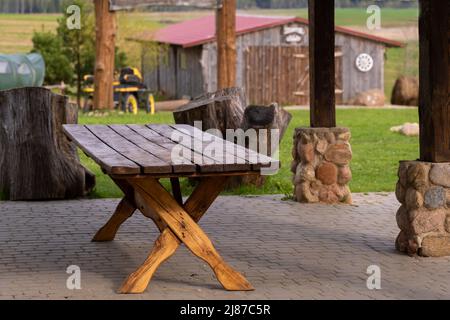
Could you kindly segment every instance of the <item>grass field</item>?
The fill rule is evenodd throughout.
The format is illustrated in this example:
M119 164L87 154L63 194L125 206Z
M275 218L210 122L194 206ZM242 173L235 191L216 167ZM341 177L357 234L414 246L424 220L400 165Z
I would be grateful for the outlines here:
M390 127L407 122L418 122L418 117L416 108L409 109L387 110L361 109L337 110L338 125L350 127L352 134L352 147L354 155L351 165L353 173L353 180L350 185L352 192L389 191L393 191L397 180L396 175L399 160L414 159L418 157L418 137L406 137L389 131ZM280 159L282 163L282 167L278 174L269 178L264 188L246 187L235 190L229 193L236 194L292 194L292 188L290 168L292 141L294 127L307 126L309 122L309 111L298 110L292 111L293 119L281 144L280 153ZM125 124L130 123L172 123L173 121L171 113L158 113L154 116L150 116L143 113L138 116L126 115L112 115L105 117L89 117L84 115L80 115L80 123L86 124L103 123ZM120 191L115 187L108 177L102 174L98 166L83 154L80 154L83 163L97 175L97 186L91 197L117 197L121 195ZM185 191L189 191L190 187L186 180L181 182Z
M382 27L395 27L402 26L417 22L418 16L418 9L399 9L385 8L381 10L381 15ZM335 21L336 25L345 26L365 26L368 15L364 8L343 8L335 10ZM308 14L307 9L275 9L263 10L260 9L256 10L249 10L248 12L257 14L297 16L304 18L308 18Z
M130 37L144 31L149 32L155 31L168 23L173 23L209 14L209 11L194 11L192 12L119 12L118 17L118 46L127 53L129 65L140 67L141 54L140 49L140 44L125 40ZM7 53L28 52L32 47L31 37L34 31L45 30L55 30L59 15L53 14L20 15L16 14L0 14L0 30L2 30L2 37L0 37L0 53ZM392 88L396 78L402 74L417 75L418 55L418 42L410 42L407 48L393 49L388 49L385 70L385 92L388 102L390 99ZM417 23L417 9L382 9L382 27L398 27ZM367 15L364 9L336 9L336 24L346 26L364 26ZM294 9L292 10L250 10L245 12L254 14L271 15L295 15L307 18L307 11L303 9Z

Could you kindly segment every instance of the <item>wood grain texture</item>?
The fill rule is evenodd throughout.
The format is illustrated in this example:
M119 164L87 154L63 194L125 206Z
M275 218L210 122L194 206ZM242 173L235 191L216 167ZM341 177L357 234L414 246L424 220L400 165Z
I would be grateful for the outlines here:
M123 223L130 217L131 217L136 209L135 205L131 202L125 197L120 201L114 213L108 221L95 235L92 240L94 242L98 242L113 241L118 230Z
M89 131L86 127L79 125L63 125L64 131L84 152L101 166L107 173L116 174L136 174L141 173L141 168L135 162L131 161L104 143Z
M95 176L88 170L81 165L75 145L64 135L63 128L64 124L77 122L77 107L68 103L68 97L57 95L44 88L32 87L34 88L22 88L0 91L0 191L8 200L35 200L66 199L84 196L90 192L95 185Z
M167 173L172 172L172 167L171 163L162 160L146 150L137 145L131 140L125 138L108 126L102 125L87 125L86 128L107 145L112 148L118 153L134 162L140 166L143 173ZM114 127L118 130L117 126Z
M178 205L172 197L156 180L150 178L145 180L137 179L130 182L135 188L135 189L158 214L171 230L170 234L174 235L173 236L175 242L177 237L190 249L192 253L206 262L210 265L220 283L228 290L253 290L253 288L247 280L239 273L226 264L220 256L207 236L184 209Z
M309 37L310 59L310 121L312 127L336 127L335 102L335 59L334 55L335 41L335 35L334 0L320 0L322 1L309 0L308 4L309 18Z
M217 77L218 89L230 88L236 86L236 73L237 63L236 40L236 0L227 0L221 2L222 6L217 8L216 13L216 24L217 54Z
M181 242L171 233L170 229L163 230L161 234L155 242L154 246L149 255L140 267L136 271L129 275L122 285L118 292L126 294L131 293L139 294L145 291L150 281L158 267L171 256L174 254Z
M113 94L114 66L115 54L116 22L116 17L114 12L109 11L109 0L94 0L95 9L96 51L96 58L94 76L94 105L95 109L113 109L114 105Z
M450 162L450 2L446 1L442 1L420 0L420 7L419 29L420 41L420 79L419 108L420 130L420 159L423 161L438 162Z
M169 228L161 229L161 234L156 241L152 250L142 265L125 280L119 291L121 293L140 293L144 292L156 271L160 265L174 254L177 248L181 245L181 241L173 235ZM225 183L228 177L221 177L217 178L206 178L202 180L188 199L184 207L194 220L198 222L208 209L213 202L217 198Z

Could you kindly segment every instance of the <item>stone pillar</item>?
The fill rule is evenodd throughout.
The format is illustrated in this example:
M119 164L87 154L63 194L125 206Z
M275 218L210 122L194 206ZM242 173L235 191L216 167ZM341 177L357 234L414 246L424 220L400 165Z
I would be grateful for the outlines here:
M294 143L292 153L293 159L291 169L294 175L293 179L294 187L294 199L299 202L312 203L322 202L331 204L336 203L344 203L349 204L352 202L351 193L348 184L352 177L351 171L349 165L352 155L351 147L349 142L351 135L348 128L299 128L295 129L294 138Z
M446 256L450 255L450 163L435 163L416 161L401 161L398 172L398 181L396 189L396 196L401 205L397 212L396 217L398 226L401 230L396 240L396 246L397 250L413 255L417 254L421 256Z

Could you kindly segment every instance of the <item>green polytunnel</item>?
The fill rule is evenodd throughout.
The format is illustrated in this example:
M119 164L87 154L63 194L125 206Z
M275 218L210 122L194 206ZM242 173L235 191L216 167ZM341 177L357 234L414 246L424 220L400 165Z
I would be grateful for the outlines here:
M34 53L28 54L12 54L10 55L0 54L0 90L5 90L14 88L34 86L42 86L45 75L45 63L43 58L40 54Z

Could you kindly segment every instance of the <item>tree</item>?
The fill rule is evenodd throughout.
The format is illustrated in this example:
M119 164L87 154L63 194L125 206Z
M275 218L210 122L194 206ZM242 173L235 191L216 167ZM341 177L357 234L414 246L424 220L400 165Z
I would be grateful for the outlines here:
M73 70L69 59L62 50L62 43L60 38L56 35L50 32L38 32L33 35L32 41L33 43L33 48L32 52L39 52L43 57L46 64L45 84L54 84L63 81L70 84L72 81Z
M93 7L91 1L81 0L76 0L74 1L65 1L63 5L63 16L58 20L57 35L62 41L63 50L68 58L73 62L76 80L77 94L77 103L79 107L81 104L81 90L83 75L92 73L94 67L95 55L91 53L95 51L95 24L93 12ZM67 8L72 5L79 6L81 15L80 18L81 25L79 29L68 29L67 22L71 15L68 13Z
M54 84L63 81L69 84L75 84L77 89L77 104L81 107L81 96L83 76L94 72L95 60L95 20L92 1L86 0L73 0L64 2L64 7L63 15L58 21L58 25L56 35L49 32L35 32L33 38L33 52L40 52L43 56L46 63L46 84ZM67 20L70 15L67 11L69 5L76 5L80 7L80 20L81 24L80 29L69 29L67 25ZM119 69L126 66L126 54L116 49L116 68Z

